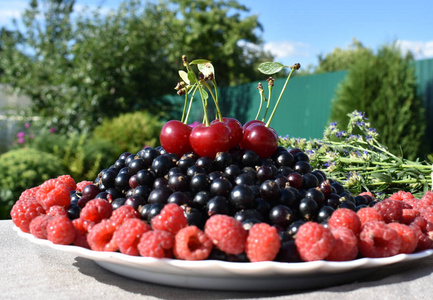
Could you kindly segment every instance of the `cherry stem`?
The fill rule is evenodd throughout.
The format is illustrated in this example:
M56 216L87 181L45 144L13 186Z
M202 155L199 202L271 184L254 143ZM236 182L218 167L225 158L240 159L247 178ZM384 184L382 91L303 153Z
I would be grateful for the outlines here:
M290 66L291 70L283 87L280 94L278 99L271 114L271 115L268 120L265 126L268 127L269 127L271 122L273 118L277 108L282 98L282 96L285 90L293 72L295 71L296 67L297 66Z
M186 112L188 100L188 92L185 92L185 99L183 111L182 115L181 122L186 124L185 121L186 123L185 118Z
M215 84L214 81L212 81L214 86L216 97L214 94L212 91L212 90L208 83L204 80L203 81L203 85L207 88L210 93L212 98L214 101L216 108L217 112L216 114L216 118L218 118L220 122L222 122L222 118L221 113L219 108L218 99L217 89Z
M190 103L189 104L188 109L184 123L185 124L187 124L189 117L192 105L193 100L196 92L197 90L197 88L194 88L194 90L190 99Z
M205 127L209 126L209 121L207 113L207 101L205 99L202 88L203 87L199 86L198 87L202 101L204 113L204 116L203 123L207 126Z
M268 96L266 109L262 120L264 122L268 112L268 110L270 106L272 91L272 86L269 86L269 96Z
M260 104L257 114L255 118L255 120L257 120L261 111L263 104L263 97L264 99L263 93L264 92L260 91Z

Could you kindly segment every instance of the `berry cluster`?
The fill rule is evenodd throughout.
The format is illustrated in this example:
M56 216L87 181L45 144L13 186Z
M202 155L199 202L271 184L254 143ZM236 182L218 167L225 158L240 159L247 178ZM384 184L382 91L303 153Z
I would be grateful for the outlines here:
M243 262L269 261L294 262L326 259L335 261L352 260L361 257L383 257L433 248L433 192L428 192L420 199L415 199L410 193L401 191L379 202L369 192L354 196L338 182L328 178L321 170L313 170L305 153L299 150L280 147L269 158L262 158L252 150L244 150L237 147L227 152L218 152L214 159L191 152L180 157L159 147L144 149L135 154L124 153L107 169L102 170L95 180L76 183L68 174L48 180L41 185L24 191L10 213L14 224L23 231L58 244L82 246L96 251L119 251L124 254L192 260L213 259Z

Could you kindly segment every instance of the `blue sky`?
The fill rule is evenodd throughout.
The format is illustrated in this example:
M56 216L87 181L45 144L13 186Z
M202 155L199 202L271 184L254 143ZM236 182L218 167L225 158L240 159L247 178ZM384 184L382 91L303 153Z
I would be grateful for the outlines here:
M431 15L433 10L433 1L429 0L301 0L238 0L238 2L250 8L250 14L257 14L264 30L261 34L265 42L265 47L277 56L276 60L285 64L292 64L298 61L302 66L317 65L318 61L317 57L332 52L336 47L346 49L355 38L365 46L374 50L383 45L396 41L403 51L411 50L417 59L433 58L433 19ZM10 26L12 18L19 18L22 11L27 7L30 0L0 0L0 26L5 25ZM77 0L76 9L80 9L84 6L95 7L100 3L104 9L116 8L121 0Z

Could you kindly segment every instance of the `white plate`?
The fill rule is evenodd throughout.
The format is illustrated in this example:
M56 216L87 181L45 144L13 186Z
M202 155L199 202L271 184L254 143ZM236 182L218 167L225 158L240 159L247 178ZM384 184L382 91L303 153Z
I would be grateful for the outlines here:
M350 282L361 278L374 272L378 267L425 258L433 254L433 249L411 254L402 254L385 258L363 258L346 262L336 262L320 261L296 263L265 262L247 263L237 263L214 260L194 261L188 261L173 259L159 259L126 255L118 252L99 252L75 246L56 245L47 240L39 239L30 234L23 232L14 225L14 230L21 236L33 243L90 259L94 261L103 268L118 274L135 279L153 283L186 288L249 291L309 289L324 287Z

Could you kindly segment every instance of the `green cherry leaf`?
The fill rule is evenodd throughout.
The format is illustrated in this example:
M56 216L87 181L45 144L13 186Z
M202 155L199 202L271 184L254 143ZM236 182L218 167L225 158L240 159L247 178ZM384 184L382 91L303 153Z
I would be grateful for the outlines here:
M276 73L280 71L285 67L283 64L276 62L264 62L259 65L258 70L262 73L267 75L271 75Z
M191 60L190 65L197 64L201 64L210 63L211 61L204 59L197 59L192 61Z
M181 70L177 73L179 73L179 75L184 82L188 85L190 85L190 80L189 80L187 72L186 72L182 70Z
M208 77L210 74L215 75L214 69L213 65L209 62L201 64L199 64L197 66L198 70L206 77Z
M196 83L196 79L195 75L193 71L188 71L187 75L188 81L189 79L190 84Z

